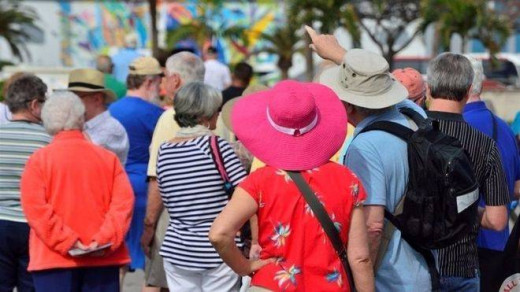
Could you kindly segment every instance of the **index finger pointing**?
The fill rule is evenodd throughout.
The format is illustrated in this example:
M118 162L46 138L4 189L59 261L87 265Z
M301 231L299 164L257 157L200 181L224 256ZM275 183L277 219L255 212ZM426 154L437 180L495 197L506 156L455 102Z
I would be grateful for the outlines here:
M311 40L315 40L314 39L317 35L316 31L314 29L307 25L305 25L305 28L311 39Z

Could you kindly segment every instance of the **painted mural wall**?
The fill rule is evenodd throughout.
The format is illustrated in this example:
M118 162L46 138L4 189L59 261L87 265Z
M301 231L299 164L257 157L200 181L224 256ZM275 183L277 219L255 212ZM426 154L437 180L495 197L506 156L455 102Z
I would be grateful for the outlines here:
M129 34L136 34L138 41L138 48L145 56L151 53L151 40L149 7L146 1L135 3L107 0L89 1L43 0L41 1L30 0L22 2L27 6L34 8L40 16L38 23L43 30L43 36L34 36L34 42L27 44L32 58L25 61L25 65L51 67L74 67L93 66L95 58L98 54L115 54L119 48L123 48L125 36ZM221 61L230 64L236 63L246 58L260 71L273 71L276 67L276 56L265 54L252 54L263 46L259 33L268 32L284 21L283 8L278 1L259 1L252 3L245 1L227 1L216 11L202 9L196 0L174 1L173 3L159 1L158 12L159 45L165 46L166 34L182 25L197 21L202 14L206 16L209 26L218 33L235 26L247 27L256 32L248 34L247 45L218 36L208 41L207 45L211 44L219 49ZM192 40L187 40L175 44L167 50L177 47L190 47L199 52L201 48ZM11 59L9 49L0 39L0 59Z

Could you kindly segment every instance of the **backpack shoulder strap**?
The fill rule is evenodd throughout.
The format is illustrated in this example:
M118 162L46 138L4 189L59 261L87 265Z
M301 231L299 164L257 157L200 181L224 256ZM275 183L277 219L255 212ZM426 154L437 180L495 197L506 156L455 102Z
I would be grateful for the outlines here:
M342 242L338 231L334 225L327 212L314 193L314 192L306 182L303 177L299 172L287 171L288 174L295 183L299 190L314 213L324 230L337 253L342 263L348 278L350 286L350 291L356 292L354 282L348 261L347 252L344 243Z
M378 130L387 132L400 138L405 141L408 141L412 135L413 135L414 131L406 127L401 125L394 122L382 121L376 121L359 132L362 133L370 131L377 130Z
M416 111L412 109L407 107L402 107L404 108L400 108L399 111L406 116L410 118L419 126L425 122L426 122L427 119L425 118L420 114Z

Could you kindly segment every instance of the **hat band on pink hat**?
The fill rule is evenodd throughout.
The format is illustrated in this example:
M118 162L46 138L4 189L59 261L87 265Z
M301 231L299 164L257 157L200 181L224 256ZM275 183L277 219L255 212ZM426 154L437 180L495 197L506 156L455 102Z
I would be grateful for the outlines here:
M293 136L299 136L304 134L310 131L317 125L318 121L318 115L316 114L313 120L307 126L298 129L285 127L280 125L276 124L272 118L269 112L269 108L267 108L266 114L270 125L279 132Z

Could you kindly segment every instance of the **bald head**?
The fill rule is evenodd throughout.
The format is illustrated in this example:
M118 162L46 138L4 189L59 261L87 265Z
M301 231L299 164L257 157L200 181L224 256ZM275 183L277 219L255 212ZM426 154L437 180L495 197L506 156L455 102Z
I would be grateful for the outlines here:
M96 62L96 69L104 73L110 74L112 73L113 65L112 61L110 57L106 55L101 55L97 57Z

